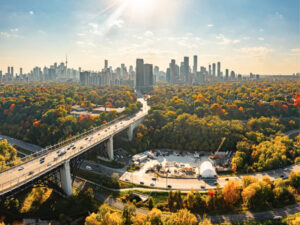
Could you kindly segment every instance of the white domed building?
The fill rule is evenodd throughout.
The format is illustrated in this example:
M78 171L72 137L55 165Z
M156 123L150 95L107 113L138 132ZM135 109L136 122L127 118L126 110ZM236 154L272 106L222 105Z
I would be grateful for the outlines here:
M207 161L205 161L201 163L200 168L200 174L199 172L200 177L205 178L212 178L216 177L216 172L214 167L211 162Z

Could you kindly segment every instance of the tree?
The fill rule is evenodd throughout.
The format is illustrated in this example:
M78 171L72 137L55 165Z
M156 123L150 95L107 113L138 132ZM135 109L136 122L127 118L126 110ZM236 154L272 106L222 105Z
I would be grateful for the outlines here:
M191 212L186 209L182 209L175 213L170 214L172 215L165 216L163 221L164 223L164 225L196 225L197 223L197 218Z
M131 225L133 223L135 214L136 212L136 207L132 204L125 204L123 210L122 215L123 219L123 223L126 225Z
M153 208L148 214L147 219L150 223L152 225L161 225L163 224L161 219L162 217L162 213L159 209Z
M227 204L232 207L233 206L240 200L241 196L241 189L242 189L241 185L238 181L234 181L230 180L231 181L228 181L226 185L225 185L223 189L223 193L224 199Z
M153 206L153 198L150 196L148 200L148 206L149 210L152 210Z
M123 223L123 221L119 213L117 212L111 213L109 212L105 214L100 224L103 225L122 225Z

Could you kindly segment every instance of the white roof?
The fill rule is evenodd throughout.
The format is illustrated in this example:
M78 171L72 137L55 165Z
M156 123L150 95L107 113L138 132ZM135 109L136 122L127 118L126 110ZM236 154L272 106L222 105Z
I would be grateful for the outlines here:
M212 164L212 163L208 161L205 161L201 164L200 169L200 173L201 177L214 177L216 175L215 170L215 169Z

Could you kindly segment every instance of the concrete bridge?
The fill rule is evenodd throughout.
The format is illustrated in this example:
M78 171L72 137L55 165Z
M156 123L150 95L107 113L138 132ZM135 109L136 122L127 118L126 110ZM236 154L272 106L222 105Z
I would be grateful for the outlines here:
M113 151L113 136L127 129L128 139L133 140L133 131L142 121L148 113L149 107L144 99L140 98L137 100L140 101L143 106L139 112L132 116L112 122L104 126L99 127L66 141L42 150L32 155L23 163L0 172L0 195L4 195L11 192L16 189L21 188L25 185L55 170L59 170L61 183L61 186L65 194L69 196L73 194L70 166L70 161L98 145L106 141L107 142L106 147L107 154L110 160L113 160L114 156Z

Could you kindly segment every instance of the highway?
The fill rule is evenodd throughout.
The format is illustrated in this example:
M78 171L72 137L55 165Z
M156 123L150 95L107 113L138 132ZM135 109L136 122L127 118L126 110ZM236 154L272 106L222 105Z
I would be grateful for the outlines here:
M83 136L74 141L71 149L71 144L65 146L59 147L53 150L45 151L44 155L23 163L17 166L4 171L0 171L0 195L5 193L26 183L38 177L43 174L48 172L63 164L64 162L69 160L79 155L102 142L106 140L112 136L126 129L131 125L148 114L149 107L144 99L140 98L138 100L143 104L142 109L132 117L126 118L110 124L106 127L100 129L86 136ZM58 151L66 153L60 156L59 157Z
M3 135L0 135L0 140L6 139L10 145L18 146L19 147L32 152L36 152L41 150L43 148L37 145L31 144L17 139Z

